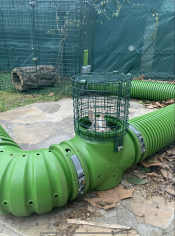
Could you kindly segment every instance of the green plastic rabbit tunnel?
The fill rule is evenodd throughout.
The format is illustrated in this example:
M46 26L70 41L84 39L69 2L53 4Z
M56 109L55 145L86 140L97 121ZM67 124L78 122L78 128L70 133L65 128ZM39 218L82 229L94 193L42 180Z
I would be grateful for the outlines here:
M130 98L143 99L153 101L166 101L166 100L175 98L175 84L159 82L150 81L146 81L134 80L132 82L131 94Z
M88 189L101 190L109 189L117 185L121 180L123 172L127 169L175 140L175 104L171 105L142 116L129 120L129 129L123 140L123 149L118 152L114 153L114 140L109 140L103 143L86 139L76 135L73 139L56 144L44 149L33 151L23 151L9 136L1 126L0 129L0 214L12 214L18 216L27 216L34 212L40 214L50 211L54 207L61 207L69 200L75 199L78 194L85 193Z

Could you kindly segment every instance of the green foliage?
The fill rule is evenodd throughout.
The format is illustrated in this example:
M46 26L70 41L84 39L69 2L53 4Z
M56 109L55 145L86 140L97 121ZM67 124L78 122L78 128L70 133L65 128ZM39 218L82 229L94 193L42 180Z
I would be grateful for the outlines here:
M109 3L112 2L112 0L102 0L104 1L98 0L94 0L93 3L94 6L97 11L98 14L103 14L107 19L111 20L110 16L107 15L106 11L107 9L111 11L112 17L118 17L120 12L121 12L122 6L122 5L121 1L115 0L113 0L114 5L115 3L116 5L116 9L114 13L113 14L109 6ZM154 31L152 33L151 37L153 40L156 36L158 27L160 22L159 21L159 15L155 8L146 4L134 3L129 0L123 0L123 2L125 2L132 6L137 7L147 7L151 8L153 14L152 15L155 20L155 24L156 23ZM173 1L169 1L173 4L175 3ZM98 23L100 22L102 25L101 21L100 21L96 22ZM162 2L163 5L166 2Z
M150 169L143 166L143 167L140 168L140 171L144 174L148 173L149 171L150 173Z
M144 184L148 181L147 180L137 177L129 177L125 178L129 183L136 184L141 185L139 184Z

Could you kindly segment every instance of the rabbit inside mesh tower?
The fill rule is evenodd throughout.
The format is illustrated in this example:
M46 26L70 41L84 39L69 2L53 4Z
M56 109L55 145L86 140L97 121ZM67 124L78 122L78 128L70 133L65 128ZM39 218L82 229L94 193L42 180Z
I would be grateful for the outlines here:
M88 114L89 120L90 120L92 124L90 128L92 130L96 130L96 132L109 132L110 130L110 128L107 128L107 126L106 121L104 117L105 117L105 110L102 110L102 112L99 117L96 117L94 112L90 109L88 110Z

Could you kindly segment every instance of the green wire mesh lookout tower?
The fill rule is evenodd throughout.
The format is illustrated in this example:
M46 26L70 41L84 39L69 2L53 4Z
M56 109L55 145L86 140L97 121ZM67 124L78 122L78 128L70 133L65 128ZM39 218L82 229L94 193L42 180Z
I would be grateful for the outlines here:
M74 125L75 133L81 137L89 140L94 141L101 142L114 140L114 152L120 151L123 147L123 139L128 129L129 102L130 98L131 88L131 82L133 78L131 74L126 75L121 73L114 72L112 73L103 73L99 74L91 73L72 77L72 91L73 95L74 117Z

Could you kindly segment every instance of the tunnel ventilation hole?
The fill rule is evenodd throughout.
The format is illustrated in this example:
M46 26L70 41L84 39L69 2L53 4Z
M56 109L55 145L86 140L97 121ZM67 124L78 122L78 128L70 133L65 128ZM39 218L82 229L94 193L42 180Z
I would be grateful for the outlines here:
M40 155L38 152L36 155Z
M54 198L58 198L58 194L56 192L54 195Z
M0 152L4 152L2 151L0 151Z
M5 199L3 202L4 205L8 205L7 201Z
M49 152L51 152L50 150Z
M66 149L66 152L70 152L71 150L70 149Z
M28 203L28 205L33 205L34 204L33 200L29 200Z
M13 156L13 154L10 154L10 156Z
M115 177L115 175L112 176Z
M98 178L100 178L100 175L98 175Z
M24 158L26 155L23 155Z

